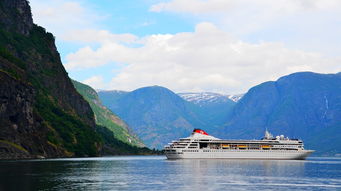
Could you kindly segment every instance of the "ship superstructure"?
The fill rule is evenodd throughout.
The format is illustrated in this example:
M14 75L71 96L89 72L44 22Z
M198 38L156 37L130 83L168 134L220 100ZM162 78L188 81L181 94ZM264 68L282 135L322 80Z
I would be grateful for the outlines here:
M168 159L200 158L219 158L242 159L304 159L314 151L304 149L303 141L298 139L290 139L282 135L274 137L266 130L265 135L261 140L223 140L209 135L204 131L200 129L194 129L190 136L168 144L164 149L166 155Z

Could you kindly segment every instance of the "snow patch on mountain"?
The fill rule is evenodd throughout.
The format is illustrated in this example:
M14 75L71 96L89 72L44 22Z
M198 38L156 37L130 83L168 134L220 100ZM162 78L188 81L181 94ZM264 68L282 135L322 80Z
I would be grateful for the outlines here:
M228 101L230 99L225 95L220 94L216 93L206 92L202 92L200 93L179 93L178 95L184 99L185 100L191 102L195 104L199 104L200 105L206 103L219 103Z
M202 92L198 93L179 93L177 94L185 100L199 105L210 103L223 103L228 101L231 100L235 102L237 102L242 98L244 94L230 95L225 95L217 93L207 92Z
M228 95L228 98L233 101L236 102L237 102L245 95L243 94L238 94L234 95Z

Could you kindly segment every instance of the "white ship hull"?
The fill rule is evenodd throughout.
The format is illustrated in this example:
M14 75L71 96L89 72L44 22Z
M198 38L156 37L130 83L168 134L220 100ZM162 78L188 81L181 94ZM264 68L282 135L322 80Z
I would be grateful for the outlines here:
M263 151L255 150L203 150L199 150L196 152L186 152L166 153L166 157L169 159L246 159L279 160L303 160L314 151L310 150L283 150L279 151L269 150L261 150Z
M200 129L194 129L190 137L182 138L177 141L173 141L167 145L166 145L164 150L167 158L170 159L258 159L281 160L303 160L314 151L312 150L305 150L303 146L303 141L298 139L293 139L285 138L284 135L273 137L267 130L263 139L259 140L222 140L209 135L204 131Z

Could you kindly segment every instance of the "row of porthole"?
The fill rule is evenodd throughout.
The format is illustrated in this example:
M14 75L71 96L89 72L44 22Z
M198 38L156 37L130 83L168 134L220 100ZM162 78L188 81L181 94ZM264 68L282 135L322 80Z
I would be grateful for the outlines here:
M292 151L297 151L295 150L203 150L203 152L232 152L230 151L237 152L251 152L249 151L254 152L270 152L279 151L283 152ZM199 151L195 151L193 152L197 152ZM182 150L185 151L186 153L186 150Z

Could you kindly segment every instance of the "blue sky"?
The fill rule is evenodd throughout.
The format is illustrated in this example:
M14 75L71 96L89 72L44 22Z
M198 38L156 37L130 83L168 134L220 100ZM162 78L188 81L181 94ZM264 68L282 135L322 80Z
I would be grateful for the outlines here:
M56 36L58 49L61 54L63 63L71 78L86 83L97 89L109 89L132 90L143 86L158 85L165 86L177 92L191 92L210 91L228 94L243 93L253 86L268 80L275 80L281 76L295 72L304 71L310 71L324 73L333 73L340 72L341 33L341 2L336 0L259 0L137 0L131 1L103 0L99 1L87 0L30 0L35 22L51 31Z
M151 5L157 1L138 0L134 1L115 1L105 0L100 3L92 4L96 9L101 11L104 15L108 15L108 18L103 20L101 27L114 33L132 33L139 36L144 36L157 33L169 33L173 34L179 32L192 31L194 22L189 19L187 20L173 14L165 13L167 14L161 14L153 12L148 11Z
M35 5L39 6L43 5L37 12L41 11L41 9L52 8L54 7L49 5L49 1L55 4L72 3L78 3L85 11L84 15L88 13L96 16L93 19L86 28L94 28L100 30L107 30L113 33L131 33L141 37L153 34L174 34L180 32L189 32L194 30L195 23L195 19L188 17L184 20L184 16L168 13L162 14L149 11L150 6L160 1L152 0L136 0L132 1L106 0L97 1L89 0L49 0L45 1L39 0L31 0L31 3L35 20L39 24L40 24L55 33L57 33L57 41L60 53L65 57L69 53L76 50L85 44L81 44L67 41L62 41L62 39L58 38L58 32L54 32L59 26L55 26L52 21L51 23L49 18L38 18L45 16L43 15L35 17ZM80 16L76 14L68 14L71 16ZM65 28L66 31L69 26L64 26L60 28ZM55 14L57 16L63 12Z

